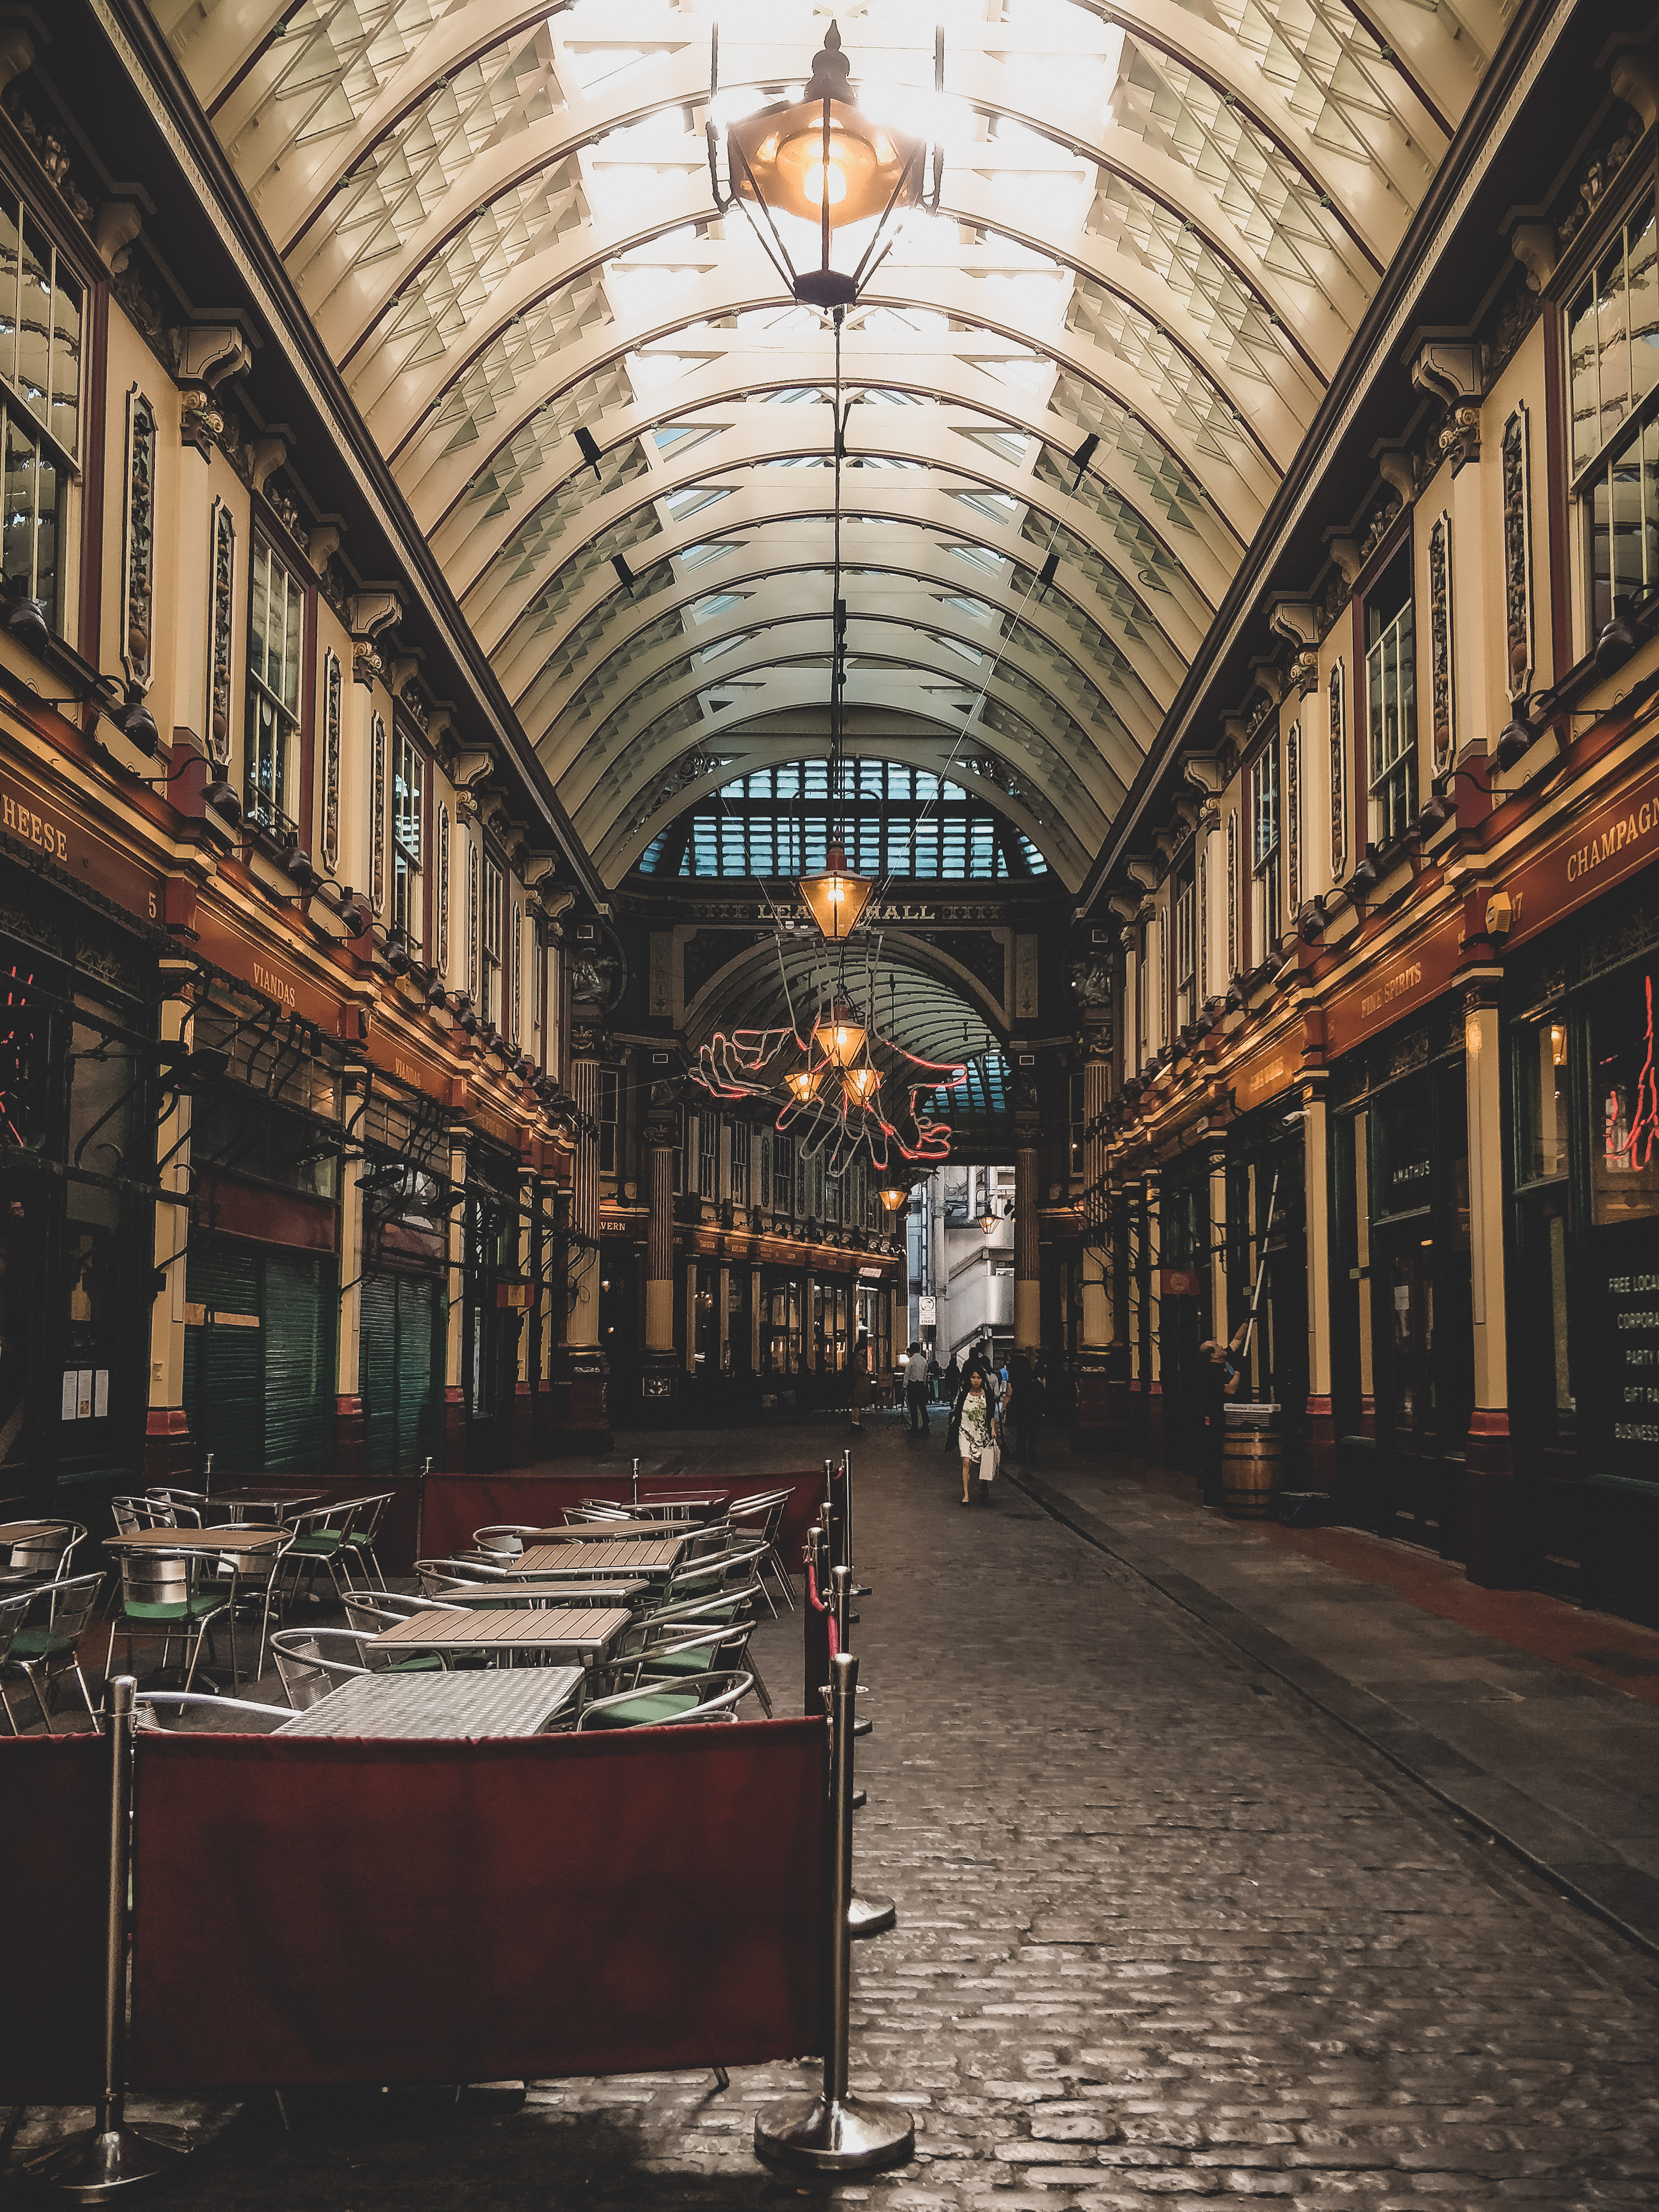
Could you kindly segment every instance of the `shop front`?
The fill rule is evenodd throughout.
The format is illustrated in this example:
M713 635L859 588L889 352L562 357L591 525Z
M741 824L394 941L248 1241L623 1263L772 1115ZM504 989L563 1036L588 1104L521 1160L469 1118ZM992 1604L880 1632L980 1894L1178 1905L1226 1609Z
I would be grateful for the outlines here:
M1654 1000L1659 974L1659 896L1650 874L1547 929L1510 959L1506 976L1512 1236L1510 1281L1512 1425L1522 1554L1530 1578L1589 1606L1659 1624L1659 1096Z
M1200 1345L1210 1334L1210 1291L1211 1201L1206 1154L1201 1139L1165 1163L1158 1184L1158 1264L1152 1286L1158 1344L1164 1461L1201 1480L1204 1396L1198 1371Z
M805 1363L805 1274L788 1267L767 1264L760 1270L760 1377L763 1407L793 1402Z
M1464 1559L1468 1443L1475 1398L1466 1028L1463 994L1447 989L1462 940L1462 917L1454 914L1417 949L1395 955L1334 1005L1327 1031L1342 1045L1330 1065L1336 1511L1340 1521L1429 1548L1449 1560Z
M461 1385L465 1418L465 1464L469 1472L494 1472L514 1464L519 1339L528 1313L530 1285L520 1259L521 1217L518 1154L475 1130L468 1137L463 1218Z
M109 905L58 884L45 870L0 851L0 1140L7 1164L0 1203L0 1492L82 1520L102 1496L137 1480L143 1467L150 1315L155 1296L156 1114L165 1093L157 1041L165 982L158 976L155 936Z

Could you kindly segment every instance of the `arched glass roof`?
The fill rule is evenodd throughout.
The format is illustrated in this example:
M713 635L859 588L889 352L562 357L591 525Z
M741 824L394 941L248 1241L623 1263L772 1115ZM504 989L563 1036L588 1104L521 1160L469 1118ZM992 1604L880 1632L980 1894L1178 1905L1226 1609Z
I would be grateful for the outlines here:
M639 862L642 874L660 876L787 878L825 867L831 842L838 842L853 868L878 879L1004 880L1045 876L1048 865L1036 845L1004 818L1003 813L955 781L896 762L860 758L843 763L834 798L828 760L799 762L748 772L723 786L653 839Z
M1515 0L854 0L835 10L862 98L936 132L946 152L939 212L914 214L848 324L848 728L989 796L1069 886L1080 883L1500 40ZM784 0L580 0L554 9L473 0L150 0L160 22L603 875L618 881L697 789L793 757L828 724L831 343L824 319L789 301L741 215L716 212L708 173L710 31L720 18L720 122L802 84L833 11ZM945 94L933 94L934 23L945 29Z

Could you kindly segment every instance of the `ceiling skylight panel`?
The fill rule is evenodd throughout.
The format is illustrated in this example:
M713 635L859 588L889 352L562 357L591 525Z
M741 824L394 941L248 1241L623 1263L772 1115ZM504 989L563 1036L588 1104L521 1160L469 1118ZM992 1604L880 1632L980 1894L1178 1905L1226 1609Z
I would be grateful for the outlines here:
M448 453L473 441L524 379L575 327L588 327L595 319L608 319L594 280L588 276L540 302L493 337L483 353L450 387L435 415L438 428L454 428L445 450Z

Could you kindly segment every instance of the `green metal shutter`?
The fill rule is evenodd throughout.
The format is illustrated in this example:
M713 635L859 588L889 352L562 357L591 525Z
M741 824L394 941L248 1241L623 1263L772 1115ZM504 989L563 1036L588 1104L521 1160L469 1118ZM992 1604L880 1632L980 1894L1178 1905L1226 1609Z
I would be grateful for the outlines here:
M366 1473L377 1477L398 1472L398 1277L385 1272L366 1274L362 1287L359 1363L359 1393L364 1413Z
M215 1242L191 1253L187 1264L185 1299L208 1311L205 1323L185 1328L185 1412L199 1454L213 1453L215 1477L264 1472L264 1328L216 1322L215 1312L248 1316L262 1313L258 1261L253 1252Z
M441 1451L441 1399L434 1400L434 1378L442 1375L441 1358L437 1350L438 1302L436 1284L429 1278L400 1278L398 1304L397 1473L417 1473L425 1457L437 1457Z
M333 1295L333 1263L315 1256L271 1253L264 1257L264 1331L265 1376L264 1465L262 1473L326 1474L332 1470L336 1401L333 1317L327 1306Z

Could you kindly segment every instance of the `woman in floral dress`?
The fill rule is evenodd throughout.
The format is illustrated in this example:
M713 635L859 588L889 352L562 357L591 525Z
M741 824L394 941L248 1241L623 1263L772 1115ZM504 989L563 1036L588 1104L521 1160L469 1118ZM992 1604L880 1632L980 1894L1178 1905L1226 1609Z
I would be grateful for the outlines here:
M962 1466L963 1495L960 1503L965 1508L971 1504L971 1484L979 1472L981 1453L996 1441L994 1409L988 1391L983 1369L976 1364L970 1367L953 1416Z

